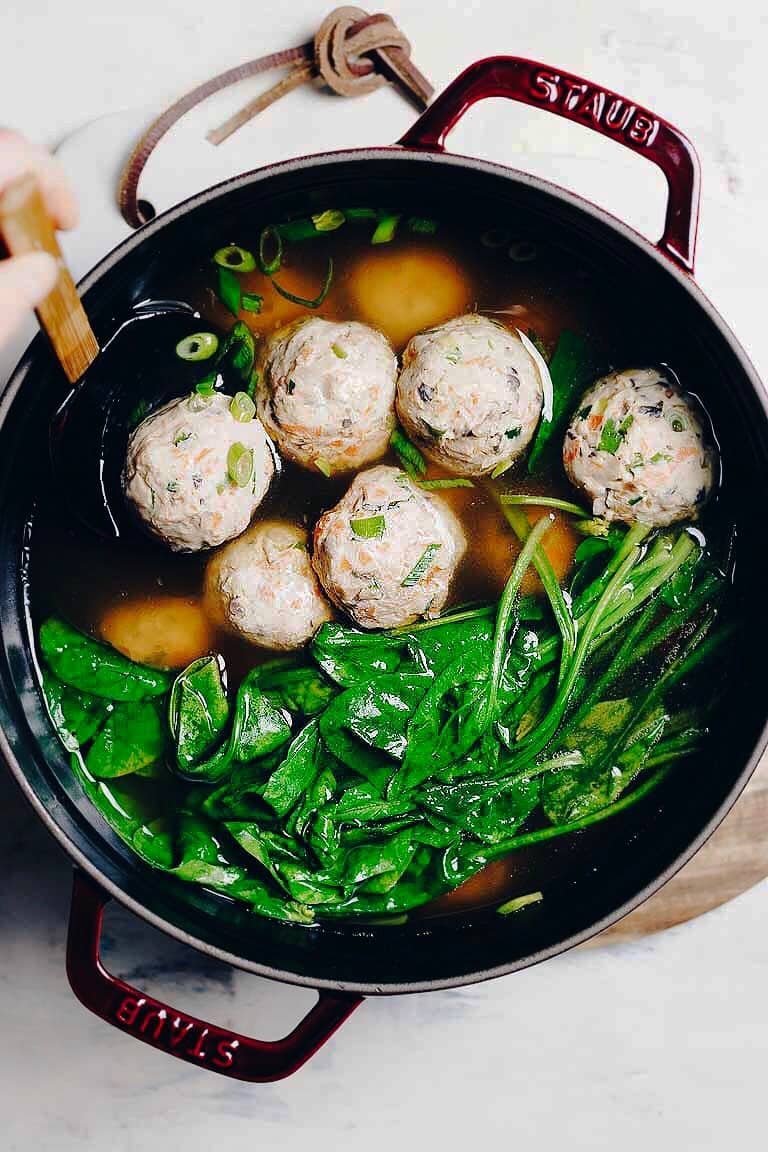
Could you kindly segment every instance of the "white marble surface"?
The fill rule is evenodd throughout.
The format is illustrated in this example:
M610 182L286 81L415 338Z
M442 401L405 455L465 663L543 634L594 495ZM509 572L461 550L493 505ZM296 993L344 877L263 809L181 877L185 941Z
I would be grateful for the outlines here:
M763 1094L768 1044L764 1022L768 965L768 884L695 923L632 946L574 953L522 974L471 989L367 1003L302 1073L276 1086L241 1086L167 1058L110 1029L78 1007L66 985L62 963L70 868L4 776L0 776L0 1025L0 1151L68 1152L77 1149L153 1152L178 1147L201 1152L245 1142L267 1149L445 1146L449 1149L500 1142L602 1149L764 1148ZM626 92L684 127L701 151L705 179L698 277L740 334L759 366L768 371L763 283L754 259L768 246L761 236L768 169L762 109L768 26L760 5L736 0L714 14L694 0L665 5L619 0L522 0L518 3L394 0L386 4L412 38L419 64L440 86L472 59L498 51L532 55ZM326 10L314 0L189 2L6 0L0 18L0 118L49 144L58 143L86 120L135 107L154 108L213 71L305 38ZM355 103L331 100L309 90L291 96L216 154L196 142L204 127L246 100L243 91L228 95L182 130L172 147L195 156L183 173L159 154L147 174L147 190L173 197L255 163L325 147L392 141L409 124L411 111L388 91ZM310 993L271 984L200 959L121 911L110 913L105 951L112 967L184 1010L267 1036L279 1035L310 1002ZM530 167L603 195L606 204L645 228L660 218L659 186L642 165L588 133L542 115L496 105L476 109L455 135L455 149L499 159L523 152ZM72 251L98 252L96 211L87 212Z

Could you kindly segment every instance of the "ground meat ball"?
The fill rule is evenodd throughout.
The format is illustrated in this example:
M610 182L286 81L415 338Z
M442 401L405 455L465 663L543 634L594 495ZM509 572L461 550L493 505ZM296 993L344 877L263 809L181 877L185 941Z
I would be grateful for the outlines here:
M593 513L608 519L662 526L686 519L695 519L711 491L715 477L716 453L707 443L698 405L674 382L655 367L619 371L601 379L583 396L565 438L563 454L565 470L574 484L583 489L593 502Z
M282 650L295 649L306 643L321 624L331 618L331 608L321 590L311 564L305 530L291 524L277 521L265 521L254 526L211 558L206 571L205 588L205 607L216 623L262 647Z
M410 623L420 617L437 615L445 602L453 575L467 545L460 526L450 509L440 499L425 493L397 468L379 465L356 476L340 503L321 517L315 529L314 567L329 597L363 629L386 628Z
M397 365L391 346L382 334L358 322L337 323L313 317L274 334L267 347L257 397L259 416L286 456L300 464L317 470L337 472L357 468L381 456L386 450L394 424L394 395Z
M259 419L238 422L230 411L231 398L219 393L208 399L194 394L168 404L144 420L130 436L123 479L126 498L148 529L175 551L196 551L216 546L244 531L267 491L275 471L274 451ZM228 453L235 443L251 454L250 478L241 487L228 475Z
M525 452L536 430L543 404L543 389L536 364L515 333L484 317L469 313L414 337L405 348L396 401L398 416L409 436L435 461L455 474L480 475L492 472L499 464L514 460Z

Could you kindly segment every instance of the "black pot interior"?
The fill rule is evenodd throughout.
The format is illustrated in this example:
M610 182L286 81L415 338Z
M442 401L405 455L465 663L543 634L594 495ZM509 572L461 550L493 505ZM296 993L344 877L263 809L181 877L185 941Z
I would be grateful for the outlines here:
M251 969L303 983L384 992L461 983L521 967L559 950L635 903L686 857L747 781L765 721L761 659L768 632L768 616L762 594L762 501L768 475L768 423L760 387L742 355L699 297L644 247L577 204L487 166L381 152L321 159L232 182L157 221L88 279L85 303L99 337L112 333L137 300L167 295L169 275L193 253L209 251L237 235L239 222L318 210L334 203L389 203L426 216L471 212L479 220L516 219L521 234L542 234L565 247L575 260L589 260L613 283L624 314L635 323L639 350L649 342L658 358L686 364L714 422L723 453L726 494L732 499L737 525L737 589L747 615L733 662L724 670L726 702L714 720L707 756L678 773L646 802L605 826L557 842L521 861L520 891L543 887L546 899L519 916L503 918L488 910L394 927L295 927L257 918L236 904L149 869L116 838L82 794L41 705L26 621L27 525L38 484L48 482L47 423L62 396L63 379L40 338L5 392L0 409L0 609L3 641L0 672L1 720L16 769L65 841L126 897L175 930Z

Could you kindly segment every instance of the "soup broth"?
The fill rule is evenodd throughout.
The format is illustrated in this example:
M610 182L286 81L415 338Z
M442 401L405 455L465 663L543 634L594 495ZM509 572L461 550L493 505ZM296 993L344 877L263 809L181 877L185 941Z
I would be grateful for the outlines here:
M415 334L465 313L478 312L530 337L550 362L564 331L578 334L590 348L593 381L611 370L670 362L684 389L697 392L691 369L659 328L639 346L636 328L622 313L619 295L588 263L534 235L519 235L502 221L483 228L446 219L437 222L399 219L392 239L371 243L383 221L349 212L343 226L282 242L281 270L270 277L258 268L235 273L242 302L261 298L260 311L238 309L238 317L255 335L258 353L268 335L309 314L333 320L359 320L385 333L398 355ZM52 615L142 663L178 670L209 651L221 655L230 698L253 667L273 661L276 654L238 638L206 616L202 590L209 553L173 553L129 522L115 542L98 539L70 517L53 489L34 511L30 575L33 628ZM541 543L569 607L585 586L571 587L591 540L596 564L609 526L591 524L589 501L567 481L558 444L552 465L530 475L526 456L498 477L473 477L472 486L439 488L431 494L449 505L463 528L466 545L444 612L466 604L498 604L523 545L501 510L499 497L517 495L581 504L588 514L580 518L564 510L531 503L521 508L531 528L544 515L553 520ZM435 915L500 904L528 892L537 893L570 868L580 853L588 853L595 835L611 836L610 820L590 833L565 841L533 843L488 865L462 886L415 910L417 915ZM255 520L278 518L311 530L323 512L337 503L350 484L351 473L323 476L285 459ZM167 295L187 300L200 312L191 330L227 333L235 318L222 299L220 268L205 251L168 277ZM112 790L117 807L124 796L150 820L196 805L206 786L168 772L120 776ZM716 491L696 524L695 535L713 572L730 573L732 520L722 489ZM193 388L207 367L169 357L161 379L147 373L144 412ZM675 636L635 673L629 660L619 679L618 701L647 693L683 640ZM146 364L148 341L157 342L162 329L151 321L128 328L120 338L123 362ZM532 614L530 627L550 609L540 578L532 567L524 573L520 591ZM699 704L697 682L683 678L670 692L678 714ZM225 849L225 858L261 870L234 842ZM259 252L260 233L230 237L249 252ZM519 826L526 833L547 826L539 811L534 811ZM326 297L317 308L307 308L328 275L330 260L333 274ZM430 461L422 479L451 481L451 474ZM614 651L609 643L586 688L597 681ZM701 613L685 621L684 640L688 640L708 607L703 601ZM401 458L392 449L381 461L402 469ZM686 596L685 576L678 589L681 600ZM167 342L171 351L178 334L174 329ZM672 599L666 608L673 613L681 602Z

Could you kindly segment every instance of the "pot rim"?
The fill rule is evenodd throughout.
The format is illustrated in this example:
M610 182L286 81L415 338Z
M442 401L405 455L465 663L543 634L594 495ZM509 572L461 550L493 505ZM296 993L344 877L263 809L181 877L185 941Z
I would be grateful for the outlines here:
M588 940L614 924L655 893L683 867L710 837L740 797L768 745L768 708L765 721L748 760L719 807L698 834L669 866L634 896L596 922L546 948L515 961L444 979L385 984L308 977L251 961L198 938L159 915L127 893L86 856L37 795L22 770L4 730L0 726L0 751L29 803L72 860L123 906L161 931L195 949L239 969L296 986L371 995L389 995L442 990L478 983L527 968L560 954ZM92 289L122 258L166 226L198 206L280 174L351 161L386 159L406 163L414 161L465 168L511 180L566 203L592 217L640 249L687 291L728 344L755 393L768 423L768 395L753 364L732 330L693 278L644 236L606 210L548 180L499 163L456 154L389 146L341 150L298 157L249 171L202 190L155 217L106 254L77 284L81 293ZM6 410L26 378L35 358L36 337L20 360L0 394L0 427Z

